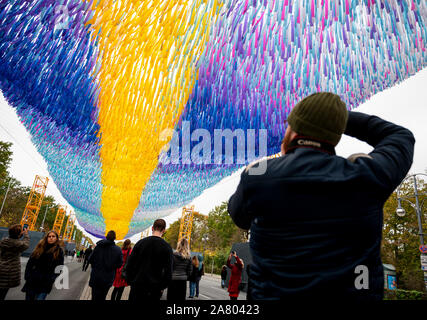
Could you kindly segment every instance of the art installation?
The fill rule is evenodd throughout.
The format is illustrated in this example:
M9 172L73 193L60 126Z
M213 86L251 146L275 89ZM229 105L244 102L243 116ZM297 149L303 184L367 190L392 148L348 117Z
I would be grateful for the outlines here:
M258 155L261 148L261 130L267 131L266 153L270 156L279 152L289 112L300 99L314 92L329 91L339 94L349 109L353 109L377 93L401 82L427 66L427 5L425 0L194 0L185 1L169 0L0 0L0 89L31 135L34 145L47 162L49 173L64 197L73 207L80 225L94 236L103 237L108 230L116 230L118 239L132 236L150 226L154 219L168 215L253 160L247 152L240 156L235 144L231 161L215 150L214 138L218 130L241 131L247 147L251 140Z

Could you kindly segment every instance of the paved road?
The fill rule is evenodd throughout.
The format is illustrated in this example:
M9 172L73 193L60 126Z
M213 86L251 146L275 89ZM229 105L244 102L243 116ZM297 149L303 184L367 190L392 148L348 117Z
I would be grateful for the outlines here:
M76 258L73 260L68 257L66 257L64 262L69 271L69 289L56 289L54 284L51 293L47 296L46 300L79 300L82 292L85 286L88 281L90 273L90 268L85 272L81 271L82 263L77 262ZM22 288L25 282L24 278L24 274L26 265L28 258L21 257L21 285L18 287L9 289L6 300L25 300L25 293L21 291Z
M52 288L52 292L47 296L47 300L87 300L91 299L91 290L88 286L88 284L91 267L85 272L81 271L82 265L75 259L73 260L66 256L65 260L65 264L69 271L69 289L63 289L59 290L54 287ZM229 296L226 288L221 288L221 282L220 277L215 275L205 274L202 279L199 285L200 289L200 293L198 298L188 299L186 300L229 300ZM25 300L25 293L21 292L21 289L25 283L24 276L25 267L28 260L28 258L21 258L21 284L19 287L10 289L6 297L6 300ZM129 288L128 286L123 294L122 300L128 300ZM241 292L239 296L238 300L246 300L246 292ZM161 300L166 300L167 290L165 290ZM107 301L110 299L112 288L111 288L107 297ZM187 285L187 298L189 294L189 288Z

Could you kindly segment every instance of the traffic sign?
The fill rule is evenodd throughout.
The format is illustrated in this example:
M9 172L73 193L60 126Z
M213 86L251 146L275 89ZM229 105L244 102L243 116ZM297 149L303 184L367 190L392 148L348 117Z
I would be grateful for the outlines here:
M427 245L420 245L419 250L422 252L420 253L427 254Z

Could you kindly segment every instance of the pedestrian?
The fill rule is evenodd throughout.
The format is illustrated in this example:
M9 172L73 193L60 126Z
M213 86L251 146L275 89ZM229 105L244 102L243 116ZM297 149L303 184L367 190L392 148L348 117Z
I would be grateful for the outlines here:
M227 266L225 265L223 265L221 271L221 287L224 288L226 283L227 273Z
M194 298L196 289L196 282L199 264L199 260L198 260L197 256L193 256L191 262L192 260L192 269L191 273L189 277L190 293L188 298Z
M91 246L85 250L84 254L84 258L83 262L82 271L86 271L89 265L89 259L91 254L93 250L92 251L92 246Z
M185 301L186 295L187 280L190 276L192 269L192 265L190 257L190 251L189 247L188 240L183 238L177 243L177 249L173 253L173 266L172 281L168 287L167 294L167 300L174 300Z
M127 282L126 281L122 276L122 274L123 268L126 263L127 259L131 253L132 250L131 245L131 241L127 238L124 243L122 248L123 262L122 266L116 270L116 273L113 285L114 288L111 296L111 300L113 300L117 301L121 300L121 297L126 286L128 286Z
M80 250L77 250L76 252L77 262L78 262L82 261L80 259Z
M20 258L22 254L29 246L30 241L27 228L23 230L20 224L15 224L9 227L9 237L5 238L0 241L0 301L5 299L7 293L10 288L18 287L21 282L21 265ZM23 234L23 240L20 240Z
M251 294L251 287L252 289L251 280L251 264L247 264L246 268L246 272L248 276L247 288L246 293L246 300L250 300L249 301L253 300Z
M166 228L166 222L162 219L156 219L152 227L152 236L146 237L138 241L135 245L130 255L124 268L126 275L126 282L130 284L131 288L128 300L135 301L160 300L164 289L168 287L172 277L172 262L173 256L172 249L168 243L162 238Z
M196 284L195 288L196 292L195 293L195 297L198 298L199 294L199 284L201 280L201 278L204 274L204 267L203 256L202 254L198 254L198 257L199 265L197 269L198 269L196 275Z
M30 257L27 263L25 271L25 283L21 291L26 293L25 298L27 300L45 300L47 296L51 291L56 278L61 273L56 267L64 265L64 258L63 243L55 231L51 230L40 240Z
M228 286L228 289L230 300L237 300L240 292L240 286L242 273L244 266L243 260L240 259L235 251L232 251L229 256L227 262L227 266L231 269L231 273ZM231 264L231 258L234 257L236 261L234 262L236 263Z
M228 212L237 226L246 230L250 229L250 249L253 260L251 267L252 299L281 299L294 298L306 300L312 298L370 300L383 300L384 276L380 253L382 236L383 205L408 172L412 164L415 140L413 134L407 129L374 116L348 110L341 98L333 93L322 92L310 95L297 103L287 118L287 127L281 146L282 156L262 161L249 166L242 172L240 182L234 195L229 199ZM346 159L336 155L335 148L343 133L370 144L374 149L368 154L355 154ZM365 283L362 289L355 285L360 265L369 270L369 283Z
M121 249L115 245L116 233L112 230L107 233L106 239L98 241L89 259L89 263L91 264L91 272L89 285L92 289L92 300L100 301L105 300L109 290L113 283L116 269L122 266L123 258Z

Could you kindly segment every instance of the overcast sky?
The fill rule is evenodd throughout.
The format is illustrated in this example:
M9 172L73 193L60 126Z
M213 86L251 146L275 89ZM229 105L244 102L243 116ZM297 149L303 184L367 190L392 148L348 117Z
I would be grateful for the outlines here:
M372 114L410 129L415 136L416 140L413 166L409 172L414 173L427 173L427 67L417 74L398 85L376 95L356 109L356 111ZM47 171L47 165L32 143L29 134L19 120L14 110L5 100L0 92L0 140L13 143L13 158L10 167L11 174L26 186L32 186L36 174L50 177L46 194L54 197L58 203L71 207L61 194ZM224 201L228 200L236 188L240 178L240 171L235 174L226 178L215 186L207 190L192 202L200 213L206 214L217 205ZM369 145L344 135L336 149L338 155L345 157L358 152L369 153L372 149ZM177 211L165 219L169 225L181 216L181 209ZM140 238L140 234L130 238L135 243ZM90 236L95 243L97 238Z

